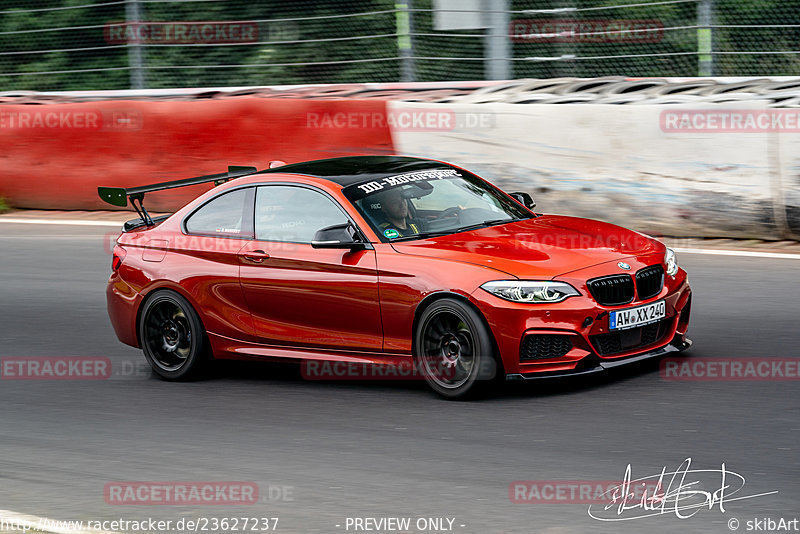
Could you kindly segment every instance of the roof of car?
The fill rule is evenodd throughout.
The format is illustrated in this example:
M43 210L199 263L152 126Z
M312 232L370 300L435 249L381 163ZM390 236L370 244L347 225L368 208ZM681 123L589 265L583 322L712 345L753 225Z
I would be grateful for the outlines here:
M391 155L393 156L356 156L342 157L289 164L262 171L257 174L276 173L286 173L297 174L326 179L345 187L354 184L372 180L376 180L401 173L424 170L434 168L451 168L448 164L438 161L421 158Z

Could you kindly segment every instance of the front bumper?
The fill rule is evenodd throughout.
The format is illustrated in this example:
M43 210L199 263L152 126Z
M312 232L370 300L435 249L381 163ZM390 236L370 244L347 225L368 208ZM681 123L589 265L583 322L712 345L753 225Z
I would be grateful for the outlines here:
M481 289L472 294L473 301L485 317L494 337L497 352L502 360L504 374L511 377L576 375L606 369L673 351L687 348L686 335L689 324L692 292L684 270L680 270L676 277L667 277L659 293L645 300L638 300L619 306L601 306L590 295L584 280L608 274L608 266L601 265L554 278L569 283L579 291L581 295L548 305L533 305L505 301ZM666 315L664 319L640 328L630 329L629 334L618 334L609 327L609 311L649 304L660 300L665 301ZM627 261L637 269L647 267L651 262L632 258Z
M605 360L595 357L584 358L581 365L572 370L566 371L523 373L512 373L506 375L506 380L514 381L583 376L607 372L608 370L648 360L660 358L668 354L684 351L691 347L693 341L683 336L676 335L670 343L664 346L645 353L616 360Z

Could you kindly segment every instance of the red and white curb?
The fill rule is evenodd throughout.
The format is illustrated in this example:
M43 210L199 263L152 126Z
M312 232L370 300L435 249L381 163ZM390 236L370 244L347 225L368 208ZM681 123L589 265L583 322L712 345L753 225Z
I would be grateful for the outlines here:
M699 254L710 255L728 256L745 257L770 258L789 259L800 259L800 254L753 251L718 249L686 248L672 248L677 253Z
M121 222L94 220L57 219L38 219L26 218L0 217L0 223L25 224L56 225L98 226L109 227L120 227L125 223Z

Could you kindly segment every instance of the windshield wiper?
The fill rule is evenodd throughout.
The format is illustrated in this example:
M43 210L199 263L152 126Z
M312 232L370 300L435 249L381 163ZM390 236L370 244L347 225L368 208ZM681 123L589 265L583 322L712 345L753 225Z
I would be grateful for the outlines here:
M493 226L510 222L513 222L524 219L494 219L458 228L435 231L423 232L398 238L392 239L392 243L401 241L405 241L419 239L423 239L442 236L460 232Z
M436 231L422 232L406 236L398 237L400 238L391 239L390 243L395 243L395 242L429 238L432 237L437 237L450 234L454 232L454 230L444 230L440 231Z
M503 224L516 221L518 219L493 219L474 224L452 230L453 233L458 232L466 231Z

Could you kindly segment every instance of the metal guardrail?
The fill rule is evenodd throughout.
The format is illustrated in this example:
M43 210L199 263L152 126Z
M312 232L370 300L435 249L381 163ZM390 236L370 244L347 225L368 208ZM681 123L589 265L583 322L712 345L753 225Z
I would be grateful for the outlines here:
M14 91L0 92L0 103L36 103L130 99L187 100L233 98L244 96L272 98L327 98L378 99L434 103L595 104L638 105L663 105L693 103L716 104L749 101L766 101L769 107L787 108L800 106L800 78L743 78L627 79L620 76L594 79L562 78L532 80L528 79L494 82L459 82L313 85L277 87L215 88L168 90L64 92L50 92Z

